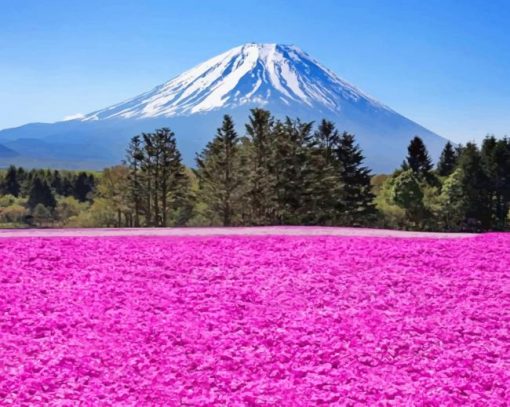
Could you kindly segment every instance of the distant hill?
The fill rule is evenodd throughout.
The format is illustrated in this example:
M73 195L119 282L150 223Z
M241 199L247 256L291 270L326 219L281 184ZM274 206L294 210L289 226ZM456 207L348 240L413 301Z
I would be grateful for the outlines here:
M5 158L9 159L15 157L19 155L17 152L12 149L0 144L0 160L1 158Z
M423 138L433 157L437 158L446 140L370 97L340 78L313 58L295 46L272 44L246 44L227 51L136 97L109 107L85 115L79 119L49 124L37 123L0 131L0 143L18 152L16 156L0 157L0 163L13 162L19 164L57 166L67 168L85 168L94 169L120 162L129 138L141 131L149 131L162 126L170 127L176 132L178 144L188 165L192 164L194 155L211 139L220 123L223 115L227 113L233 116L241 133L251 107L269 108L278 118L288 116L317 121L324 117L334 121L340 130L346 130L355 134L367 157L367 164L376 171L390 171L399 165L404 157L409 140L416 134Z

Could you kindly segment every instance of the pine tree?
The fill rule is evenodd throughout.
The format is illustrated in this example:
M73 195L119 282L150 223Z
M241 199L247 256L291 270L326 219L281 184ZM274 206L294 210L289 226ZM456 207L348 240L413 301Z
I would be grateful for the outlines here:
M3 182L2 189L3 193L12 195L18 197L20 193L20 182L18 181L18 177L17 170L15 166L10 166L7 171Z
M51 175L51 180L50 185L53 189L56 194L59 195L63 195L63 191L62 189L63 183L62 178L59 171L58 170L54 170L54 171Z
M272 192L273 200L273 223L282 224L295 224L310 223L313 219L313 177L310 156L311 151L309 147L312 141L312 123L302 122L298 119L294 120L288 118L282 123L278 122L274 128L272 148L273 152L272 158L273 162L272 169L273 188Z
M416 135L411 141L408 147L408 154L405 162L408 168L410 168L414 173L423 178L427 178L429 176L432 169L432 162L429 155L427 150L421 138Z
M313 188L312 196L313 200L312 204L310 221L314 224L325 225L332 225L338 217L339 209L340 211L339 202L341 201L343 185L339 175L341 170L341 164L337 153L340 141L340 135L332 122L323 119L314 134L310 153L313 180L312 184Z
M144 133L132 139L127 151L126 162L129 167L130 193L135 204L134 212L137 219L135 223L140 221L142 213L146 226L166 227L184 203L183 197L190 197L190 185L180 153L177 147L174 133L169 128L161 128L152 133ZM188 208L189 203L185 203Z
M464 191L466 200L466 228L474 230L486 230L490 228L491 224L491 202L490 193L488 189L488 179L483 167L481 155L477 146L473 143L468 143L463 150L462 154L459 158L459 168L462 174L461 181L462 187Z
M342 185L341 212L340 220L342 224L352 226L358 226L366 224L375 218L376 212L374 201L375 196L372 192L370 170L365 166L363 166L364 157L359 146L355 142L354 136L348 133L344 132L340 139L337 151L339 161L341 165L340 170L340 180Z
M66 197L69 196L73 195L74 187L74 182L73 177L69 174L65 174L62 180L61 193L61 195Z
M448 141L445 146L441 154L439 161L437 165L437 171L438 175L443 176L448 176L452 174L457 164L458 158L457 152L454 148L452 144Z
M510 145L508 139L497 140L494 136L489 136L484 139L481 150L481 164L487 180L487 190L491 213L491 229L503 229L506 225L510 201Z
M80 172L77 177L74 184L73 192L73 196L80 202L84 202L90 199L90 194L93 189L93 185L91 185L91 181L88 175L84 172Z
M239 137L235 130L231 116L225 115L223 121L222 127L217 130L217 134L196 159L197 167L196 174L199 180L200 193L202 196L208 210L209 219L214 219L218 214L224 227L232 225L235 213L239 210L241 181L239 167Z
M248 142L244 144L249 148L248 157L248 162L250 166L246 175L247 181L247 202L249 206L251 222L256 225L271 224L275 216L274 211L275 200L274 193L274 171L272 167L274 161L270 158L272 153L271 149L274 120L269 111L257 108L251 110L249 122L246 126L247 136Z
M141 141L141 137L139 135L132 137L126 153L125 163L129 170L129 195L133 204L134 220L134 227L140 227L141 223L143 192L143 187L142 178L140 172L143 159L143 149Z
M156 169L155 173L157 176L154 182L154 186L157 191L160 199L161 217L156 225L165 227L168 225L169 212L174 209L175 197L181 194L181 189L187 186L180 180L186 177L181 155L177 147L174 133L168 128L157 129L153 136L153 145L157 152L156 162L155 160Z
M33 180L28 199L27 204L29 208L33 210L38 204L42 204L45 207L49 209L54 209L56 205L56 201L51 189L46 181L37 176Z

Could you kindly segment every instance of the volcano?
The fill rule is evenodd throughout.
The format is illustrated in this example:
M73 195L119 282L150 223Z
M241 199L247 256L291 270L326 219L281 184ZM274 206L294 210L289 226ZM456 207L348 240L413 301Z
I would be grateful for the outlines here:
M224 114L231 114L241 134L251 108L260 107L270 110L278 119L288 116L316 122L325 117L333 121L339 130L354 133L365 154L367 165L377 172L388 172L397 167L403 160L409 140L417 135L423 139L433 158L437 158L446 140L367 95L341 78L296 46L275 44L259 44L251 43L236 47L206 61L149 91L130 99L71 120L54 123L37 123L0 131L0 143L18 154L14 156L0 157L0 164L11 164L81 169L96 169L120 163L129 138L138 133L165 126L175 131L178 143L186 163L193 166L193 157L213 136Z

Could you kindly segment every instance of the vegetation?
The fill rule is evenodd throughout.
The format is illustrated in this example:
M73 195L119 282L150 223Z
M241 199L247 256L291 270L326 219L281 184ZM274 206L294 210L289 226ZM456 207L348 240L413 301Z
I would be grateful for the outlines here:
M318 125L296 119L277 120L265 109L253 109L245 127L245 134L239 135L231 117L225 116L214 137L197 156L194 170L185 168L172 131L164 128L134 136L128 146L124 163L97 173L48 170L27 170L12 166L0 173L0 225L4 227L42 226L97 227L127 227L275 225L319 225L364 226L443 231L468 231L501 230L508 228L510 201L510 139L488 136L479 147L472 142L459 147L447 142L435 169L424 142L418 136L412 139L402 166L392 174L373 176L364 163L363 154L352 134L340 133L333 123L323 119Z

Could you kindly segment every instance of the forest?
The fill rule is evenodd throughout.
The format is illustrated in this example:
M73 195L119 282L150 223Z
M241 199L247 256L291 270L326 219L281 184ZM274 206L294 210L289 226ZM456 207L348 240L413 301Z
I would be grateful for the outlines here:
M0 171L0 227L127 227L311 225L370 227L438 231L484 231L508 229L510 201L510 139L487 136L479 146L474 143L462 145L446 144L438 162L434 165L422 140L417 136L411 140L401 166L391 174L374 174L364 164L363 152L356 141L355 135L340 131L332 122L325 120L315 123L289 118L278 120L266 109L253 109L244 128L244 134L239 134L231 117L226 115L212 139L196 157L195 164L191 169L183 164L174 133L168 127L134 136L127 147L123 163L99 172L26 169L13 166Z

